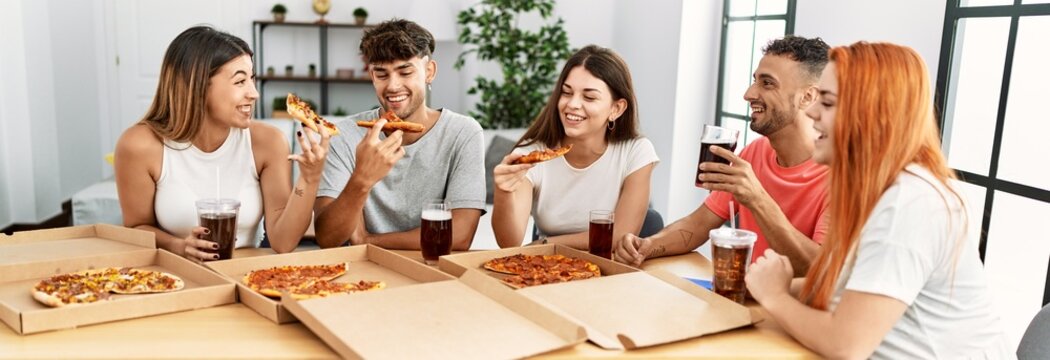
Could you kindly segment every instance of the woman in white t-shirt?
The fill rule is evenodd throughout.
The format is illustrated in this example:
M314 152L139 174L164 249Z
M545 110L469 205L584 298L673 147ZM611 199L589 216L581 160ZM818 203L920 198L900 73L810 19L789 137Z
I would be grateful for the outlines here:
M283 133L273 127L252 121L252 113L258 99L250 47L241 39L208 26L196 26L183 31L169 45L162 62L156 95L149 109L140 121L126 130L116 144L115 169L117 188L125 226L153 232L158 247L193 260L218 260L219 243L202 239L208 230L198 225L195 201L209 198L232 198L241 202L237 219L235 247L250 247L259 245L258 227L262 218L267 235L275 252L288 252L295 248L311 222L313 206L330 139L325 132L322 141L316 142L307 128L299 134L302 154L290 155L288 143ZM293 191L290 160L299 162L300 176Z
M625 62L611 50L592 45L579 50L567 61L543 110L518 142L517 148L494 169L495 192L492 224L497 242L501 247L521 246L530 212L544 242L558 243L584 250L588 248L589 211L594 210L615 210L613 239L621 239L625 233L638 233L642 226L648 207L652 169L658 160L651 142L639 135L636 103L631 77ZM558 148L572 145L571 150L562 157L536 164L511 165L512 161L533 150Z
M820 102L808 110L818 134L813 160L830 166L829 229L820 254L803 280L791 282L792 268L787 258L769 250L755 262L745 280L752 295L795 339L821 355L832 358L943 359L974 358L1006 359L1016 356L1006 346L978 253L979 232L970 230L964 201L950 183L954 176L940 149L928 78L923 59L912 49L892 44L861 42L833 49L819 84Z

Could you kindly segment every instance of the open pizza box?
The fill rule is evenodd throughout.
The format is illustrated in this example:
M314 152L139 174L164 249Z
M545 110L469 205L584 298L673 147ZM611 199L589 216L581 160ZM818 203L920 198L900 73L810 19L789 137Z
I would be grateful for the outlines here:
M500 278L508 276L483 269L482 264L491 259L518 254L539 255L559 254L588 260L599 266L603 275L597 278L522 288L516 291L540 305L565 314L586 328L589 340L602 348L618 350L630 350L693 338L749 325L754 322L747 308L691 283L687 280L665 271L643 272L638 269L561 245L546 245L467 253L440 257L439 269L457 276L480 275L486 281L501 285Z
M244 276L250 271L288 265L322 265L349 262L349 271L333 281L338 282L356 282L360 280L381 281L385 283L386 289L421 283L451 280L455 278L433 268L384 249L371 245L354 246L292 253L231 259L204 263L205 265L236 283L238 296L241 302L268 319L279 324L294 322L298 319L285 309L280 300L268 298L249 288L243 281Z
M16 332L23 335L78 326L216 306L236 302L236 295L233 283L219 275L181 257L155 248L154 233L109 225L101 224L17 233L0 238L0 320L6 323ZM170 273L179 277L186 283L183 289L169 293L112 295L111 300L53 308L42 304L33 298L31 290L39 281L52 275L109 267L129 267Z
M539 306L521 294L478 273L465 275L459 279L317 299L297 301L286 295L283 300L286 307L343 358L360 359L498 359L527 357L573 346L586 341L586 333L581 326L557 311Z

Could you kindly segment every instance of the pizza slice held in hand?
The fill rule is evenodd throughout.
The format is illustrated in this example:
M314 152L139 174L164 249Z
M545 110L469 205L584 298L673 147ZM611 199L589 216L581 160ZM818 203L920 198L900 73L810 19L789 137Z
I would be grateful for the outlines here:
M387 120L382 129L388 131L401 130L405 132L410 132L419 133L425 131L426 127L424 125L417 123L404 121L392 111L386 111L380 118L364 121L357 121L358 126L370 128L374 126L377 121L381 118Z
M554 159L558 157L562 156L571 150L573 146L571 143L570 145L563 147L552 149L535 150L511 162L511 165L524 164L530 164L542 162Z
M320 133L320 127L327 129L330 136L338 135L339 131L337 126L329 121L318 115L308 104L293 93L289 93L286 99L287 112L294 118L300 122L305 126L316 132Z

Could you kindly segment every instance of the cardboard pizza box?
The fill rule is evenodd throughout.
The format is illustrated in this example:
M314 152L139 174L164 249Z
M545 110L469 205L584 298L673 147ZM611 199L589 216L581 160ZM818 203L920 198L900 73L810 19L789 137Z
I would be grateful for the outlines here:
M0 319L18 333L23 335L53 330L221 305L236 302L235 284L221 276L183 258L165 251L155 249L153 234L144 231L108 225L91 225L20 233L0 238ZM181 277L186 286L181 290L168 293L124 295L112 294L112 300L80 305L52 308L35 301L30 291L37 282L52 275L107 267L130 267L167 272Z
M490 259L522 253L533 255L559 254L585 259L598 265L602 272L602 277L576 281L523 288L516 291L540 305L562 312L586 328L589 340L602 348L618 350L628 350L688 339L750 325L754 322L747 308L693 284L686 280L664 271L644 272L635 268L564 246L551 244L444 256L439 259L439 268L451 274L465 276L473 273L492 283L502 284L498 279L507 276L483 269L481 265Z
M483 274L466 274L458 280L439 281L413 286L318 299L298 301L287 296L282 300L287 308L343 358L358 359L498 359L527 357L577 345L587 340L585 330L575 322L554 310L538 306L531 300L507 287L489 280Z
M284 308L279 300L268 298L249 288L242 280L249 271L285 265L317 265L350 262L349 271L334 281L339 282L355 282L360 280L385 281L387 289L420 283L451 280L456 278L423 264L373 245L359 245L347 247L232 259L205 263L205 265L236 283L240 301L271 321L281 324L297 321L295 317Z

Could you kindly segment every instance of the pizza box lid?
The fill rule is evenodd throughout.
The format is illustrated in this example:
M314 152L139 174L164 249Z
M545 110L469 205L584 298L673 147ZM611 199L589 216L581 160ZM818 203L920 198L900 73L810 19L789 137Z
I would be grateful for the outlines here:
M247 287L243 282L244 277L249 271L285 265L316 265L350 262L349 271L335 281L340 282L355 282L360 280L383 281L388 289L420 283L450 280L455 278L424 264L373 245L358 245L346 247L231 259L203 263L208 267L236 283L240 301L271 321L281 324L297 321L296 317L287 311L280 301L266 297Z
M533 301L501 284L487 280L483 274L466 274L458 280L441 281L380 291L298 301L286 296L283 301L287 308L343 358L406 359L423 358L450 359L522 358L573 346L586 340L586 334L583 328L557 311L535 305Z
M235 287L228 279L172 253L155 249L140 248L134 251L105 253L88 256L71 257L63 260L46 260L4 266L0 272L0 320L6 323L18 334L28 334L52 330L72 328L79 326L228 304L236 301ZM130 267L167 272L180 277L184 282L184 288L178 291L166 293L127 295L114 294L112 300L80 305L55 308L48 307L34 300L30 291L40 279L56 274L106 267ZM0 248L1 255L7 248Z
M98 224L32 231L19 232L9 236L0 236L0 273L25 264L47 261L60 262L70 259L90 257L98 255L127 253L155 249L154 233L146 231L105 224Z
M460 275L477 273L486 281L503 285L498 279L504 276L481 268L481 264L490 259L521 253L536 255L545 254L561 254L585 259L595 263L602 269L603 277L584 280L523 288L517 291L540 305L564 313L586 328L589 340L602 348L620 350L642 348L692 338L753 324L750 311L745 307L695 285L682 278L662 270L646 272L561 245L543 245L446 256L440 258L439 266L447 272Z

